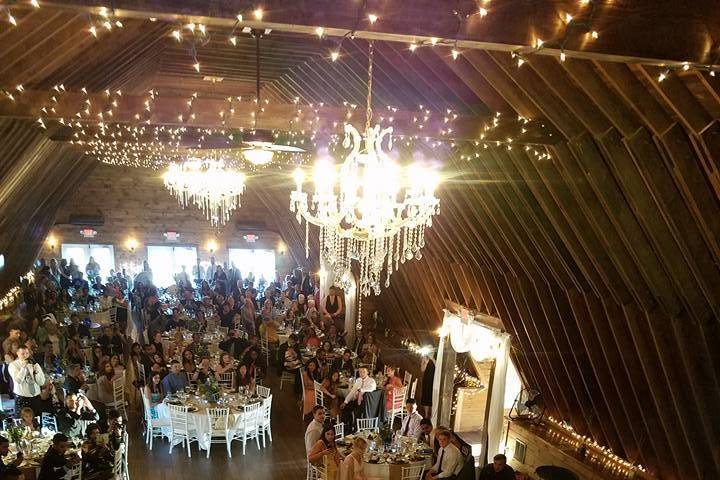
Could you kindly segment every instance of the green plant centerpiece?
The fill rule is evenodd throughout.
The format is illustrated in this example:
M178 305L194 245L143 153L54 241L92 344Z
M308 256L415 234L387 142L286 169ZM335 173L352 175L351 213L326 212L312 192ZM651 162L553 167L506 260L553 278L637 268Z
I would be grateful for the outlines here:
M380 438L385 446L388 447L392 444L393 438L393 431L389 423L384 423L379 433Z
M20 443L23 438L25 434L25 428L18 426L13 426L8 428L7 432L9 440L15 444L19 449Z
M215 378L209 376L205 383L198 385L198 394L203 396L208 402L215 403L218 401L220 394L220 389Z

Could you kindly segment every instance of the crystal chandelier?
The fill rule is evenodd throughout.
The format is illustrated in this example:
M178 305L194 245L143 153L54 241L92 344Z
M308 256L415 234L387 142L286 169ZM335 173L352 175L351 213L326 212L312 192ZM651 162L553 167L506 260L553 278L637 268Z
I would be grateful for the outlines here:
M304 174L299 167L295 172L296 189L291 192L290 210L296 214L298 222L306 221L306 256L308 252L308 224L320 226L320 255L331 265L336 278L349 275L354 260L359 266L359 284L361 295L379 294L381 290L381 274L385 273L384 287L389 287L391 275L404 261L422 257L425 227L432 226L432 217L439 212L439 200L434 193L440 177L431 169L415 164L402 168L391 159L384 148L392 149L392 127L382 129L379 125L371 126L372 114L371 106L373 49L370 42L369 57L367 109L365 131L362 136L354 126L346 123L343 146L351 150L339 168L327 160L317 161L313 177L314 191L312 195L303 191Z
M217 160L192 158L184 162L171 164L163 176L164 184L177 198L180 205L184 208L191 202L201 209L213 226L222 226L228 221L233 211L240 207L240 197L245 188L245 175L237 169L225 167L223 160Z

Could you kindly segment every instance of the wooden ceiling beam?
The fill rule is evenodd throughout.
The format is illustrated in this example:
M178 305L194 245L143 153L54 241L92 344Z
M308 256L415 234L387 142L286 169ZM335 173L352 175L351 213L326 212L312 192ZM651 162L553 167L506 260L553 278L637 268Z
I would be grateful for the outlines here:
M0 98L0 117L7 117L25 119L52 118L77 119L76 114L86 108L85 99L91 101L90 114L82 117L92 122L99 122L98 113L105 112L104 121L108 123L125 123L138 124L147 122L154 125L190 126L217 128L254 128L253 114L258 107L251 101L233 101L234 115L229 112L230 104L226 99L205 97L195 98L191 110L187 103L191 97L170 97L156 96L149 113L145 108L145 101L149 100L150 96L112 95L119 105L113 109L113 116L106 114L112 107L106 94L44 91L26 91L21 95L17 95L15 101ZM478 140L483 135L485 141L504 141L511 135L517 143L535 143L544 139L549 129L536 121L523 125L527 131L524 135L514 131L518 128L510 124L485 131L485 125L492 125L492 118L459 116L446 123L441 115L432 113L423 127L423 113L398 110L392 113L376 112L376 117L385 116L384 125L393 126L397 136L414 136L438 139ZM278 104L270 102L259 116L258 127L269 129L339 132L342 124L346 121L347 108L324 105ZM364 109L359 106L353 112L350 122L363 129L365 116ZM55 113L42 113L41 108L55 107ZM220 115L220 111L225 111L225 126ZM449 129L453 132L444 134L440 131ZM294 121L300 110L300 121ZM195 113L195 119L190 119L190 113ZM51 100L54 95L58 99L56 103ZM388 122L391 115L394 122Z
M384 3L382 7L372 4L363 12L354 0L319 0L311 3L270 0L263 2L263 15L260 20L252 14L257 5L245 2L208 3L198 0L179 3L173 0L115 0L112 6L115 15L120 18L157 19L170 22L195 22L231 28L236 24L238 13L243 15L242 25L254 28L316 35L316 27L323 27L325 37L346 37L351 31L355 38L400 42L408 44L412 42L434 43L461 49L480 49L509 52L519 50L533 51L536 38L545 39L545 45L536 54L558 56L562 46L567 56L629 63L668 64L681 67L684 61L710 63L713 53L706 45L718 32L709 28L720 24L720 18L715 3L709 0L699 0L688 4L673 2L658 6L657 2L646 0L623 4L604 2L599 5L591 28L601 32L600 37L588 42L588 34L578 28L563 42L566 25L561 18L569 12L581 19L589 13L575 0L562 0L540 4L514 1L499 8L489 5L489 15L481 17L475 0L464 0L450 4L442 0L425 0L410 2ZM45 7L56 7L95 14L99 14L99 7L91 0L48 1L40 2ZM677 41L677 22L687 27L683 32L683 41ZM376 13L379 17L377 24L370 24L367 18L368 13ZM470 16L458 26L458 16L454 12Z

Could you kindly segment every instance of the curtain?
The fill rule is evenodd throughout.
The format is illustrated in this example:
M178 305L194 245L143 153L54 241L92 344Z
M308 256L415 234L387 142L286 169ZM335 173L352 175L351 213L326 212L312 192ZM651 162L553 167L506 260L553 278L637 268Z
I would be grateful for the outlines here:
M503 426L504 416L504 402L507 372L508 371L510 343L510 336L502 332L499 347L496 353L493 383L489 408L487 431L488 444L487 447L487 454L489 459L504 450Z

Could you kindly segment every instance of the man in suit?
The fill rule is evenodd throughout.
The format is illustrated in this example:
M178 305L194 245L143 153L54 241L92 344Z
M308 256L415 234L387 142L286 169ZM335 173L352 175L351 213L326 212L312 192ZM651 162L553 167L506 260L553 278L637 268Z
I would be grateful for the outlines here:
M342 357L335 360L333 364L333 369L342 372L344 372L350 376L354 375L354 364L351 358L352 353L350 349L346 349L343 353Z

